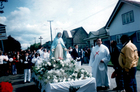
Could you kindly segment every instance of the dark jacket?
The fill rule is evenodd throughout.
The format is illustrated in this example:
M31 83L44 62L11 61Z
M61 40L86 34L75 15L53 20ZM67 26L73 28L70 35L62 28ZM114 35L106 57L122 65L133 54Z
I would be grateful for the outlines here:
M26 69L31 69L32 64L31 61L31 57L30 59L29 55L26 61L26 55L23 59L23 68ZM25 62L27 61L27 63Z
M117 46L113 48L112 47L111 57L111 61L113 65L114 68L116 68L120 67L118 59L119 59L119 56L120 52Z
M72 56L74 60L77 58L81 57L81 52L78 48L78 53L75 48L74 48L72 52Z

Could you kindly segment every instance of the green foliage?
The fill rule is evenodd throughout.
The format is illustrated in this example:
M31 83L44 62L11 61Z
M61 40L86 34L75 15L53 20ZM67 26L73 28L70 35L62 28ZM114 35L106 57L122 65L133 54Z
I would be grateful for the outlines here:
M39 49L40 43L36 43L38 44L34 43L36 44L31 45L30 48L31 51L36 50L38 50Z

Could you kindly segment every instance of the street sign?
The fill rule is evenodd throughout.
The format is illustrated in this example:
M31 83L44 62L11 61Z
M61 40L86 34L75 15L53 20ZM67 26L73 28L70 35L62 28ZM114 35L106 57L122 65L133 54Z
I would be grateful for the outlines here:
M3 40L7 39L6 31L5 26L6 25L0 24L0 40Z

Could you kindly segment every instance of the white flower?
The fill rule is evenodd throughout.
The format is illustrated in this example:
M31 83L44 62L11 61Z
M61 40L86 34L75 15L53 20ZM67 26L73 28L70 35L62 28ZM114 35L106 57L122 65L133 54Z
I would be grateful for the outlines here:
M68 78L68 82L69 81L72 79Z
M60 71L64 73L65 69L64 71L61 67Z
M64 67L64 64L62 64L62 67Z
M84 74L81 74L81 78L85 77L84 76Z
M50 73L50 74L54 72L54 70L51 70L47 72Z
M60 62L61 64L65 64L64 63L61 59Z
M57 66L55 65L54 63L53 67Z
M59 82L58 81L58 80L54 78L53 81L55 83Z
M56 59L56 61L59 61L61 59Z
M66 78L64 76L63 82L67 81L66 80Z
M89 74L91 78L92 76L91 72L90 74Z
M53 77L55 80L57 78L54 74Z
M82 73L84 73L84 70L81 70Z
M47 76L47 79L50 79L50 76Z
M46 63L50 66L51 66L51 63L49 62Z
M55 59L55 57L51 57L51 59Z

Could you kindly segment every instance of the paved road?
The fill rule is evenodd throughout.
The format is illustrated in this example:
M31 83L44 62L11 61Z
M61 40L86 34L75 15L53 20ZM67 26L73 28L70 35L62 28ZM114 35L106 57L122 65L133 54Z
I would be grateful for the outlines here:
M111 75L114 70L113 67L108 67L108 75L110 79L110 84L111 82L110 89L107 91L99 91L102 92L115 92L117 91L112 91L112 89L116 87L115 79L111 79ZM140 83L140 71L137 71L136 77L137 81L137 88L138 92L140 92L140 85L139 87ZM85 64L81 67L85 68L88 72L91 72L91 67L90 67L86 64Z
M0 82L3 81L11 81L13 88L13 92L40 92L40 91L37 87L34 82L23 84L23 74L17 74L19 75L14 75L4 76L0 77ZM110 79L111 85L109 90L105 91L98 91L101 92L115 92L117 91L112 91L112 90L115 86L116 88L115 79ZM140 71L137 71L137 75L136 75L138 88L138 92L140 92L140 86L139 88L140 82ZM89 65L84 64L84 65L81 66L87 70L87 71L91 72L91 67L87 66ZM108 67L108 72L110 78L112 72L114 71L112 67Z

